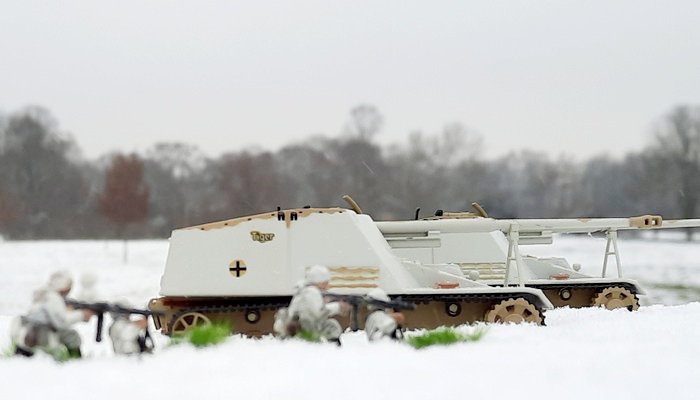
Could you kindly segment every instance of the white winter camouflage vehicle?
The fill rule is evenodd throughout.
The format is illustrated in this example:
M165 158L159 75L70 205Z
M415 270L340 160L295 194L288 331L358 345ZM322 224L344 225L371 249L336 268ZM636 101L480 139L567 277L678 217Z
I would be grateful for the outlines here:
M450 263L401 259L394 250L371 217L343 208L300 208L276 211L174 230L171 237L168 257L161 283L160 297L150 301L149 309L162 313L154 317L157 328L168 334L184 330L191 326L216 320L230 322L233 331L253 335L272 333L274 313L281 307L286 307L309 266L319 264L327 266L331 272L330 291L339 294L364 294L379 286L392 297L417 304L416 310L405 310L406 328L431 328L443 325L457 325L476 321L499 322L528 322L544 324L543 310L551 308L552 304L540 289L529 287L496 287L471 279L459 265ZM344 327L348 326L349 318L338 318Z
M487 216L481 207L474 204L481 215L466 212L452 213L437 212L435 217L405 221L376 222L378 227L396 254L404 259L424 263L441 263L457 265L463 273L478 282L498 287L527 287L541 289L555 306L585 307L590 306L603 306L609 309L620 308L635 310L639 307L638 296L646 293L637 281L623 277L617 241L617 232L625 230L700 227L700 220L696 219L663 221L660 216L649 215L626 218L534 219L494 219ZM521 255L520 245L551 244L555 233L588 233L603 232L607 239L600 276L590 276L580 272L580 264L570 265L566 259L557 257L543 258ZM608 266L612 255L615 262L617 276L608 277Z

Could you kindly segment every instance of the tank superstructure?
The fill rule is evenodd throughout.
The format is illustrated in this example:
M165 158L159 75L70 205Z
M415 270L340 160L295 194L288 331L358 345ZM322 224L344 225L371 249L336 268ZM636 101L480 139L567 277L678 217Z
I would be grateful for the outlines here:
M167 334L185 329L192 325L213 320L230 320L234 331L254 335L271 334L274 311L288 304L307 267L316 264L326 265L331 271L331 291L343 294L364 294L372 288L381 287L392 297L416 303L419 307L406 313L407 327L433 327L481 321L502 321L543 323L542 311L553 306L539 289L524 287L494 287L471 280L457 265L446 263L431 263L403 260L395 254L371 217L340 208L301 208L276 211L181 229L172 231L167 262L161 281L161 297L151 300L149 308L162 313L156 319L156 327ZM344 326L348 326L348 317L339 319Z
M419 220L377 222L378 226L395 253L404 259L427 263L449 263L459 265L464 275L470 275L479 282L495 286L540 288L555 306L585 307L590 306L603 306L609 309L617 308L638 309L638 296L646 293L637 281L623 277L617 242L617 232L625 230L700 227L700 220L685 220L663 221L660 216L648 215L637 217L621 218L541 219L495 219L470 213L440 213L436 216ZM570 265L566 259L557 257L543 258L521 255L521 245L551 244L555 233L588 233L604 232L606 239L601 275L597 277L581 273L579 264ZM608 277L608 267L614 261L617 276Z

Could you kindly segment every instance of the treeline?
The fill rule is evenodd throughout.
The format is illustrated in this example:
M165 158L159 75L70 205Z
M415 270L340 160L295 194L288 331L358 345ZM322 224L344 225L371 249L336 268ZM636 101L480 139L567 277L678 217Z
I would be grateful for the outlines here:
M274 152L256 149L242 149L211 158L187 143L158 143L142 154L108 154L96 160L84 160L76 142L58 129L57 123L45 109L29 108L0 117L0 235L10 239L136 237L167 237L173 228L288 207L345 205L340 196L349 194L376 219L412 219L418 206L426 216L438 209L453 211L468 210L473 200L483 204L491 216L519 218L590 217L623 216L652 213L669 218L696 218L700 191L700 108L681 105L659 119L653 138L644 150L616 160L603 155L580 163L534 151L516 152L492 161L480 157L482 139L460 124L449 124L438 134L411 133L406 142L382 148L375 141L384 120L372 106L359 106L352 110L346 128L336 137L319 136L288 145Z

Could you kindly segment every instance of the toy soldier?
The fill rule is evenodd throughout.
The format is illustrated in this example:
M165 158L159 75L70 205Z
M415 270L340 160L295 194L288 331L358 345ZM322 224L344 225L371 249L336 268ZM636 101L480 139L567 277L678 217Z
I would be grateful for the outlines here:
M95 274L90 272L84 272L81 276L79 280L80 284L79 289L79 293L76 298L78 300L82 302L89 303L93 303L99 300L97 295L96 286L97 278Z
M115 354L125 354L127 355L138 354L152 351L153 344L147 331L148 323L147 317L141 317L134 320L130 319L130 314L126 313L110 312L113 322L109 329L109 333ZM129 303L123 300L116 303L123 308L130 308Z
M65 299L72 287L72 279L68 271L58 271L51 274L47 287L35 291L32 305L26 316L20 317L19 322L13 328L13 340L16 344L16 354L31 357L34 353L39 347L53 354L64 345L70 358L81 358L81 336L70 326L79 321L88 321L93 314L91 310L74 310L66 306Z
M370 341L374 341L384 338L401 339L401 332L399 329L404 320L403 314L399 312L394 312L393 310L369 303L367 306L368 314L365 324L365 329L367 336ZM389 297L381 288L374 288L367 295L368 298L384 302L391 302Z
M325 302L321 292L329 288L330 273L325 266L315 265L307 269L304 283L300 287L292 299L289 308L279 314L275 323L275 331L283 337L296 335L299 331L304 331L320 337L326 340L340 344L339 338L342 330L338 321L330 318L335 315L348 313L349 305L344 302Z

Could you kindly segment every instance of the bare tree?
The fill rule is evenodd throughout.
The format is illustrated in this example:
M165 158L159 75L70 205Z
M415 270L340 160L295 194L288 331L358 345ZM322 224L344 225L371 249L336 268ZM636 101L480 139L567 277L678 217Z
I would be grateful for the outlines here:
M381 216L380 212L384 209L384 205L388 191L388 177L386 164L380 147L359 137L352 137L328 142L325 151L331 163L332 172L339 187L345 193L351 194L364 210L370 212L376 216Z
M363 104L355 107L350 111L351 117L350 121L346 124L345 133L356 137L366 141L371 141L381 129L383 125L383 118L375 106Z
M273 154L268 152L256 153L249 151L225 154L210 166L214 169L212 187L217 189L219 200L213 207L214 217L218 219L223 218L230 218L237 215L256 213L265 210L274 209L277 205L285 203L281 193L279 178Z
M586 217L619 217L636 213L639 201L634 202L628 197L633 186L634 174L631 170L629 161L622 162L614 160L607 156L597 156L585 163L581 177L578 182L579 194L576 206L577 216Z
M3 189L4 185L1 181L0 184L0 233L2 233L13 225L19 218L23 211L21 204L12 193Z
M313 147L315 141L310 141L308 145L292 145L282 148L275 156L277 168L277 174L280 178L280 188L290 203L284 205L294 206L311 205L317 206L322 205L330 205L340 201L342 195L346 194L341 187L335 163L328 157L322 147L318 149ZM323 146L328 143L319 143Z
M655 142L651 147L651 153L656 162L667 167L665 179L672 180L677 186L677 200L681 213L681 218L694 218L697 214L697 210L700 194L700 107L684 106L675 107L665 118L660 121L655 133ZM692 230L687 230L687 239L692 240Z
M444 150L439 136L428 136L421 132L411 132L406 144L402 146L396 146L392 148L387 159L391 179L382 185L386 190L387 205L392 214L405 218L412 216L416 208L431 212L439 208L444 209L451 209L448 198L447 165L443 163L444 159L437 155Z
M57 124L47 111L39 108L29 108L12 114L3 129L4 146L0 154L0 179L2 183L6 207L9 202L20 206L11 207L16 215L15 222L8 229L11 236L28 238L37 237L66 236L81 230L81 218L75 217L85 210L85 188L82 175L79 168L70 157L78 151L75 143L57 130Z
M196 146L184 143L172 142L154 144L146 153L146 158L144 164L144 177L150 190L149 200L151 216L150 223L152 231L160 236L166 235L175 227L187 226L196 223L195 217L202 203L206 201L206 196L201 187L205 185L203 172L207 162L206 157Z
M148 214L148 206L149 192L143 180L143 161L135 154L130 155L116 155L106 173L103 192L98 199L98 211L118 226L120 235L124 240L124 263L127 259L127 245L125 232L127 224L144 221Z
M0 153L1 155L3 151L5 146L5 138L6 134L5 131L7 123L7 119L4 114L0 112Z
M396 146L392 148L387 161L390 165L391 180L383 186L391 188L388 194L389 205L394 213L403 216L413 215L415 208L419 207L430 212L439 209L457 211L465 209L471 202L476 200L480 190L475 183L482 177L483 171L482 165L477 160L482 148L482 141L480 136L459 123L455 122L446 125L439 134L427 135L421 132L411 132L408 143L402 146Z
M171 174L177 179L186 178L202 171L205 165L206 159L198 147L190 144L177 142L161 142L156 144L146 152L146 158L152 160L156 163L163 169Z
M441 134L437 140L435 140L436 154L439 160L448 165L452 165L467 160L471 160L478 159L483 149L483 139L479 134L469 129L459 122L454 122L449 124L445 125Z

